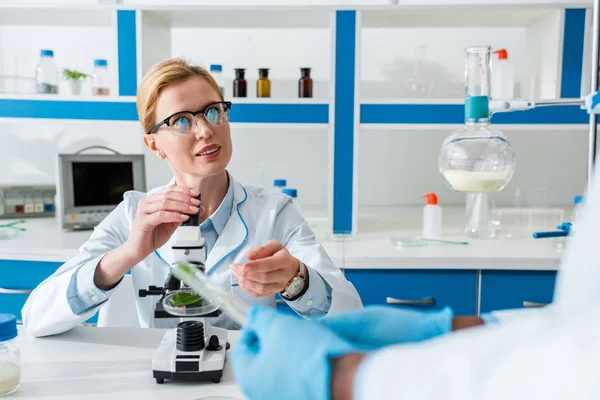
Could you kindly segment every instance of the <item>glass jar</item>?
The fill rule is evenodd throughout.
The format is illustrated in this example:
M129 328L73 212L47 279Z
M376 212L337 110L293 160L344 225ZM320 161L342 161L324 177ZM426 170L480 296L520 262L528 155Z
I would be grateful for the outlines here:
M273 189L275 193L280 193L285 189L287 185L287 181L284 179L275 179L273 183Z
M299 89L298 94L299 98L312 98L313 94L313 82L310 76L311 68L301 68L301 77L299 81Z
M107 66L107 60L101 59L95 59L94 62L95 69L92 78L92 95L110 95L110 91L109 76Z
M40 52L41 59L36 68L36 92L40 94L58 94L59 84L59 77L58 70L54 62L53 57L54 54L52 50L45 49Z
M16 316L9 314L0 314L0 396L8 395L17 391L20 387L21 369L20 354L15 339L17 336Z
M270 97L270 81L268 78L269 69L261 68L259 71L259 78L257 81L257 97L261 98L262 97L266 98Z
M298 202L298 200L297 189L290 188L286 188L282 190L282 193L287 195L291 197L292 199L292 203L300 213L300 206Z
M247 82L245 79L245 69L241 68L235 68L235 75L236 77L233 83L233 97L243 97L243 98L247 97Z

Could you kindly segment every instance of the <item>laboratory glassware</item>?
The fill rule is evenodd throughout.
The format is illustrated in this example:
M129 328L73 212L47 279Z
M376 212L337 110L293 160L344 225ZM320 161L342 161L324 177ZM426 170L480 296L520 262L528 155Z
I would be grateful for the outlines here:
M247 97L247 82L245 79L245 69L240 68L236 68L235 73L236 77L233 83L233 97Z
M269 69L261 68L259 71L259 78L257 81L257 88L256 92L258 97L262 97L266 98L270 97L270 93L271 83L268 77Z
M210 66L210 70L211 74L217 83L223 95L224 97L225 95L225 90L224 79L222 71L222 65L217 64L213 64L211 65Z
M36 68L36 91L40 94L58 94L59 82L59 75L58 70L53 60L54 51L45 49L40 52L41 59Z
M313 82L310 76L311 68L301 68L301 77L298 84L299 85L298 94L298 98L312 98L313 94Z
M107 66L107 60L103 59L95 59L94 62L94 72L92 76L92 95L110 95L110 91L109 76Z
M468 221L465 231L468 236L480 238L494 238L496 229L490 217L489 193L500 191L509 183L514 173L515 165L515 155L511 144L501 132L490 126L489 98L490 94L490 60L491 50L489 46L467 47L465 65L466 71L465 124L446 138L442 146L439 159L439 169L447 184L456 191L473 193L468 212Z
M416 46L414 57L415 57L412 77L407 80L406 85L410 97L426 97L430 95L431 89L431 81L424 74L423 66L426 54L426 46Z
M0 314L0 396L8 395L17 391L20 386L21 370L20 353L15 340L18 334L16 316L9 314Z

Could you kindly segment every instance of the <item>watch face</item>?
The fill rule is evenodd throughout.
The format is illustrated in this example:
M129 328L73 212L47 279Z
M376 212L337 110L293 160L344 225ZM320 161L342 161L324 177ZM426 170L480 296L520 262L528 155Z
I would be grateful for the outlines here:
M297 278L290 284L286 291L288 293L289 297L293 297L300 293L302 290L304 286L304 279L300 278Z

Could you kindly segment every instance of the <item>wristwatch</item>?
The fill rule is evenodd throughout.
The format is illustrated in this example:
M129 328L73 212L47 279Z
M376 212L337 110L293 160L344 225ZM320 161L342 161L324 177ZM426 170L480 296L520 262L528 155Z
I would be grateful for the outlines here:
M280 292L281 297L288 301L292 301L296 300L305 294L308 289L309 281L307 267L298 259L299 265L299 269L298 274L291 279L287 284L283 292Z

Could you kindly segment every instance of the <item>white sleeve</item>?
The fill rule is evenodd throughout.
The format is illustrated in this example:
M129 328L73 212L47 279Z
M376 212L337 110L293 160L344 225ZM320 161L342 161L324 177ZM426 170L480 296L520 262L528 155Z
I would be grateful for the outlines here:
M129 203L131 199L127 192L122 202L96 227L88 240L79 250L79 254L60 267L56 272L41 283L30 295L22 311L24 327L28 334L38 337L62 333L80 324L95 314L99 308L108 298L114 289L108 291L104 291L96 287L93 282L93 278L96 267L105 254L123 244L129 235L130 227Z
M366 358L359 368L354 387L354 398L360 400L399 398L415 400L433 399L437 400L514 399L596 399L600 390L600 371L597 367L597 361L600 357L600 306L584 313L563 317L550 308L509 324L501 324L490 327L473 328L418 344L394 346L375 353Z
M302 261L309 269L310 279L315 285L300 299L294 302L287 303L301 314L308 315L312 314L308 306L309 302L318 314L323 305L328 305L328 310L324 310L327 314L331 314L362 307L362 303L356 289L344 276L340 268L336 266L322 246L316 239L314 232L309 228L305 219L298 211L291 201L286 200L276 218L273 234L275 239L279 241L287 248L291 255Z

